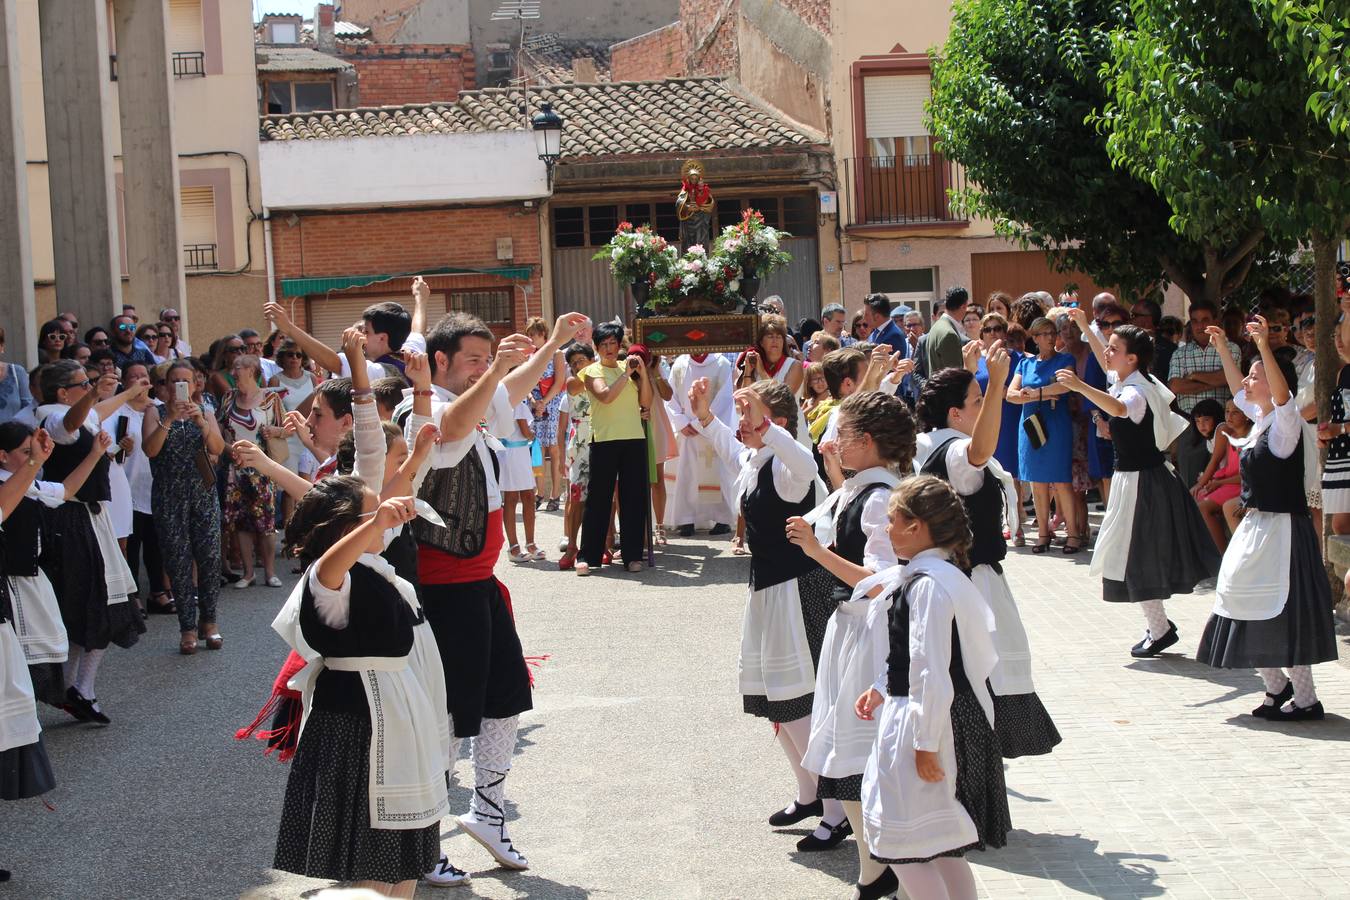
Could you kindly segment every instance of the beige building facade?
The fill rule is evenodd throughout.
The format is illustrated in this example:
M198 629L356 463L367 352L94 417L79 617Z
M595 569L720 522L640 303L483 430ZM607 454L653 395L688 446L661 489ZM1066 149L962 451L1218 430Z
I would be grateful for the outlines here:
M223 0L165 0L167 59L171 74L172 107L161 112L171 122L180 191L178 230L185 286L183 296L169 296L137 278L137 265L129 258L125 209L127 188L122 174L123 132L117 85L111 83L103 109L115 176L115 244L120 264L122 302L135 305L142 321L156 319L160 307L173 306L183 313L185 332L198 353L216 336L248 325L262 327L266 285L258 160L257 89L252 16L249 4ZM38 0L18 0L16 31L25 143L32 267L38 322L45 321L58 311L49 159L44 99ZM107 3L108 76L113 81L118 69L114 3Z

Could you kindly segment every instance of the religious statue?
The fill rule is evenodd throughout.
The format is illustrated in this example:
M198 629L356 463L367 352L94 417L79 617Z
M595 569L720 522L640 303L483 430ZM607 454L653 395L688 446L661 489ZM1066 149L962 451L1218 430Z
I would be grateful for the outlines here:
M687 252L691 246L700 245L711 253L712 247L712 216L714 205L713 197L710 189L704 181L704 164L695 160L689 160L682 167L682 186L677 198L677 214L680 225L680 243L682 252Z

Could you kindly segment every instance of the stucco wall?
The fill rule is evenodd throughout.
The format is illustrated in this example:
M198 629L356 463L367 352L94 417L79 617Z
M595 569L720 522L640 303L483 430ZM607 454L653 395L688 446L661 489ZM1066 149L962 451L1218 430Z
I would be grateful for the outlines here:
M469 5L467 0L343 0L340 19L370 28L372 41L383 43L465 44L470 41L469 18Z

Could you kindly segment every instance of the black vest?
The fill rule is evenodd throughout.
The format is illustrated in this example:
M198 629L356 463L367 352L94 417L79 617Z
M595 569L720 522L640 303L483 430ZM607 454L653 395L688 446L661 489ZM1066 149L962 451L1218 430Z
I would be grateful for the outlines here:
M783 500L777 492L773 482L772 472L773 460L761 466L754 488L743 496L740 508L746 523L746 538L751 554L750 588L760 590L795 579L815 568L817 564L808 558L801 549L787 540L785 528L787 518L804 515L815 506L815 486L811 486L803 500L793 503Z
M910 689L909 672L911 658L909 648L909 618L910 606L906 597L910 587L926 575L918 575L907 580L892 596L892 606L888 613L889 651L887 662L887 692L890 697L907 697ZM949 673L956 692L970 689L970 684L965 672L956 623L953 620L951 640L951 662Z
M1139 471L1163 466L1165 459L1164 452L1157 447L1154 430L1152 409L1146 406L1145 414L1141 422L1136 424L1126 416L1109 416L1109 427L1115 453L1115 471Z
M4 538L3 552L5 573L10 576L36 576L38 572L38 558L42 546L43 506L40 502L30 497L24 497L11 515L3 521Z
M476 446L470 448L462 460L453 467L432 469L423 481L418 497L431 505L443 518L445 527L435 525L420 516L412 520L410 530L419 543L464 559L471 559L481 554L486 544L488 518L489 514L485 474Z
M1302 434L1293 453L1286 459L1279 458L1269 448L1270 428L1263 430L1253 445L1243 450L1240 455L1241 494L1239 503L1245 508L1277 513L1308 513L1304 485L1303 440Z
M834 553L856 565L863 565L867 537L861 523L862 513L868 497L877 490L889 490L886 484L874 483L864 488L844 509L837 517L834 543L831 548ZM851 598L853 589L835 577L835 587L832 595L835 602L846 602Z
M969 554L970 567L982 564L998 567L1007 552L1007 543L1003 536L1004 506L1004 491L999 479L985 467L982 486L972 495L961 495L961 500L969 519L973 539ZM935 448L921 468L922 473L930 474L950 482L946 458L950 445L959 438L954 437Z
M57 444L43 468L43 479L47 481L62 482L87 458L94 446L95 436L87 427L81 427L76 440L70 444ZM98 462L75 496L76 500L87 503L112 500L109 477L110 461L106 454L100 454Z

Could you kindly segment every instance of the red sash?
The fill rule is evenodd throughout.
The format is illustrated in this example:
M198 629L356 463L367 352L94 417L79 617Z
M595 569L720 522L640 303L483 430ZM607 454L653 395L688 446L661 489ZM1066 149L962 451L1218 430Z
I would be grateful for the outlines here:
M486 526L487 532L483 550L478 556L468 559L453 556L440 550L419 544L418 572L419 583L430 585L459 584L480 581L491 578L505 541L502 509L489 512Z

